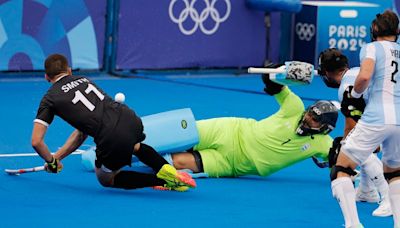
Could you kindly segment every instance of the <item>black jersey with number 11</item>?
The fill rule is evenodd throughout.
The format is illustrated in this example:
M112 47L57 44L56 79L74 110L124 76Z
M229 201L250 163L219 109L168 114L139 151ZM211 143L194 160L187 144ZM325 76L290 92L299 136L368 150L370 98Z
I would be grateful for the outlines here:
M54 83L49 89L42 99L36 117L35 122L41 123L47 126L53 121L55 115L60 117L75 128L86 134L95 138L105 130L113 130L119 118L119 108L120 104L116 102L92 82L87 78L80 76L64 76Z

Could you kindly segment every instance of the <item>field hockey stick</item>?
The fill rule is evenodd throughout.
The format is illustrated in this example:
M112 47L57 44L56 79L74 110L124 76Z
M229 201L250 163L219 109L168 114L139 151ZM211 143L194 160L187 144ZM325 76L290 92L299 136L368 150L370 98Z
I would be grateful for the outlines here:
M39 166L35 167L28 168L14 169L5 169L5 172L9 174L10 175L19 175L25 173L37 172L44 171L44 166ZM36 153L22 153L20 154L0 154L0 157L21 157L38 156L38 154ZM74 152L70 154L81 154L85 152L85 150L82 150L78 149Z
M284 63L286 64L278 68L258 68L252 67L248 68L248 73L255 74L269 74L269 78L273 81L280 84L287 85L306 85L311 84L315 74L318 72L315 70L313 65L305 62L293 61Z
M9 157L31 157L40 156L36 153L19 153L15 154L11 153L9 154L0 154L0 158ZM70 154L74 155L77 155L81 154L86 151L84 150L78 149L76 150Z
M12 169L5 169L5 172L9 174L10 175L19 175L25 173L37 172L44 171L44 166L39 166L30 168Z

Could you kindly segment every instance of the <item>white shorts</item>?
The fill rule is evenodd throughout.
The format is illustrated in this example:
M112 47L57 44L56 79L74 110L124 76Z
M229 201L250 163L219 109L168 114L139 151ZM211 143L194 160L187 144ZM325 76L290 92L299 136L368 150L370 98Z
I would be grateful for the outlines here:
M355 127L347 136L343 143L342 148L342 152L359 165L365 162L368 157L373 153L378 146L381 146L382 156L382 163L391 168L400 168L400 126L392 125L383 125L381 126L365 124L367 123L358 122Z

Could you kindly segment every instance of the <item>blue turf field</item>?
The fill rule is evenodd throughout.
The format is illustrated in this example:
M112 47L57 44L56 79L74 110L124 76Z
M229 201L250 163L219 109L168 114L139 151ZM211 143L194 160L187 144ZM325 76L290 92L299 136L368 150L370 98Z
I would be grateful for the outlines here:
M331 195L329 176L329 170L317 168L310 159L283 170L267 178L253 176L239 178L197 179L198 188L185 193L171 192L162 192L146 189L128 191L103 188L98 184L94 174L83 171L79 155L73 155L64 160L64 171L57 175L38 173L10 176L0 172L0 227L41 227L46 226L69 227L239 227L342 227L343 219L338 205ZM125 79L101 76L94 79L110 96L122 91L126 96L126 103L141 116L174 109L190 107L197 119L226 116L234 116L261 119L275 112L278 107L273 98L261 93L263 86L260 78L256 76L206 75L196 77L152 77L152 79ZM4 80L0 82L1 108L0 117L3 121L0 136L0 153L19 153L34 152L29 143L32 125L40 99L50 85L42 79L22 81ZM291 88L304 99L306 105L311 104L313 99L337 99L336 90L326 89L319 78L315 78L311 86ZM46 141L53 151L60 147L73 129L57 118L49 129ZM392 227L392 218L378 218L370 216L377 204L358 203L360 217L366 227ZM0 169L25 167L43 165L39 158L0 158ZM341 116L336 129L331 136L341 135L343 126Z

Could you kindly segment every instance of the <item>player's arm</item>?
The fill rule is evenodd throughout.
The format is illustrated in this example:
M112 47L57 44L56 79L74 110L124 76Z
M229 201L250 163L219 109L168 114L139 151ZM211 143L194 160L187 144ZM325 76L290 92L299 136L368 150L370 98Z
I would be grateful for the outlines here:
M334 140L328 135L329 136L325 137L317 144L319 152L316 153L311 157L314 163L320 168L325 168L329 167L329 158L332 145Z
M295 94L286 86L280 84L273 81L269 78L269 74L263 74L262 76L262 80L264 84L265 85L264 90L267 94L275 97L280 106L280 110L277 112L281 115L286 116L291 116L300 112L304 111L304 107L303 103L299 97ZM274 64L269 67L275 68L279 66L279 64Z
M53 157L45 142L44 143L44 138L48 127L40 123L35 122L33 128L32 136L31 138L31 142L32 146L34 149L39 155L41 157L47 162L51 162L53 159Z
M348 134L355 126L357 122L352 118L350 117L346 117L345 119L345 123L344 134L343 138L345 138Z
M62 147L57 151L54 155L55 158L61 160L73 152L82 145L82 143L86 140L88 136L78 130L74 130Z
M371 78L374 71L375 66L375 62L373 59L369 58L365 58L362 62L360 67L360 71L356 79L354 86L354 88L351 94L352 97L357 98L361 97L361 94L365 91L369 84L369 82Z
M31 141L32 146L39 155L40 156L45 160L45 170L48 172L53 173L57 173L61 171L63 166L62 166L61 162L53 156L48 148L48 147L44 141L44 139L47 129L48 126L41 123L35 122L34 123L34 124Z
M376 49L374 44L373 43L369 43L361 48L360 53L360 70L358 74L354 84L354 88L351 92L351 97L355 98L359 98L369 85L369 82L374 72L376 56Z
M280 93L279 93L274 96L277 102L279 103L280 107L279 112L278 110L277 114L282 116L283 117L290 117L296 115L303 112L304 110L304 105L301 99L287 87L285 86Z

